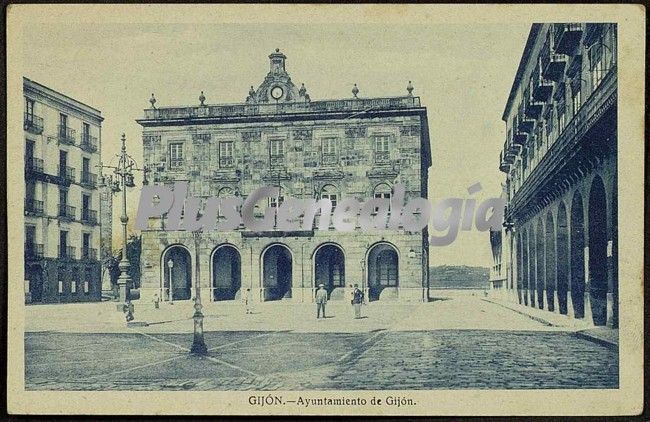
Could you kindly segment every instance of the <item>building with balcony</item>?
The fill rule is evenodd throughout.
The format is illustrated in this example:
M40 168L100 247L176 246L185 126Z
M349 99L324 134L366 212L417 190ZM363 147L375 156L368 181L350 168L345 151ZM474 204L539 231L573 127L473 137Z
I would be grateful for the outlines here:
M196 197L238 197L243 199L261 186L278 186L281 194L259 205L259 216L266 207L276 207L287 198L329 199L334 207L343 199L391 198L395 183L405 184L406 198L427 197L427 175L431 162L426 109L412 93L410 82L404 96L385 98L361 98L356 84L349 99L312 101L305 86L295 86L285 68L286 56L277 50L269 56L271 69L257 89L251 86L247 100L238 104L207 105L202 92L198 105L182 107L157 107L155 97L139 122L143 128L144 162L152 171L153 183L171 186L177 181L188 181L190 195ZM164 300L191 299L198 276L204 295L215 301L237 299L243 289L250 288L258 301L285 300L307 302L313 300L315 285L324 284L332 300L343 300L346 285L357 284L364 289L369 300L405 300L422 301L428 299L428 241L426 232L407 232L402 228L389 231L363 231L358 227L350 233L318 228L318 220L311 229L296 231L274 230L259 232L240 227L226 231L207 231L196 237L189 231L164 231L165 215L149 221L149 229L142 232L141 289L143 300L157 294Z
M495 262L504 263L505 285L512 298L522 304L566 315L597 325L618 326L617 169L617 28L616 24L563 23L559 24L533 24L503 115L507 133L500 159L500 168L506 175L507 206L502 241L496 242L491 235Z
M100 197L96 181L97 166L100 162L100 146L102 117L100 111L24 77L23 82L25 106L24 121L25 151L25 289L27 302L38 303L92 301L101 299L100 220L97 213L100 208Z

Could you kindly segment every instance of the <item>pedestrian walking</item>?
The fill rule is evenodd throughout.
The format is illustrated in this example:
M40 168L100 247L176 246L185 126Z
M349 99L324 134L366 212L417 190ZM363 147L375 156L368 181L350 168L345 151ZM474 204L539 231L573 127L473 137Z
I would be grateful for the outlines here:
M247 288L243 296L243 300L245 305L246 313L247 314L251 314L253 313L252 308L252 293L250 288Z
M160 301L160 299L158 295L156 294L154 294L153 299L153 301L155 309L159 309Z
M357 319L361 318L361 306L364 301L364 293L359 289L357 284L355 284L354 287L353 298L351 302L354 310L355 315L355 319Z
M316 293L317 315L317 319L320 318L321 310L322 310L323 319L324 318L326 318L325 313L325 306L327 302L327 292L324 287L324 284L319 284L319 287Z

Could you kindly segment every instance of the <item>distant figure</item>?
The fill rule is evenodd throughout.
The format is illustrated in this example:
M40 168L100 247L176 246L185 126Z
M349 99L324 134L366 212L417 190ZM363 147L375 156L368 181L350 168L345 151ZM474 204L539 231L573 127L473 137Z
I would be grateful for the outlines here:
M160 301L160 299L158 295L156 294L154 294L153 299L153 301L155 309L159 309Z
M243 296L243 298L246 310L246 314L252 314L252 293L250 288L247 288Z
M357 319L361 318L361 306L364 301L364 293L359 289L357 284L354 285L354 290L353 295L352 304L355 314L355 319Z
M124 309L126 314L126 321L129 322L135 319L133 314L134 312L134 307L133 303L129 301L128 303L124 305Z
M319 287L316 293L316 297L315 298L317 306L317 319L320 318L321 310L322 310L323 319L324 318L326 318L325 313L325 306L327 302L327 292L324 287L324 284L319 284Z

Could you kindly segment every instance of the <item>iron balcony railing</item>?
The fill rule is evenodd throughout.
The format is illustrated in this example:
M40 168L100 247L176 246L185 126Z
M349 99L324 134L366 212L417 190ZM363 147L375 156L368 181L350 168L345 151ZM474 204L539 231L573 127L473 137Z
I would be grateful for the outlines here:
M25 256L29 259L39 259L44 257L44 245L31 242L25 242Z
M88 152L96 152L98 148L98 143L97 138L87 133L83 133L81 137L81 141L80 145L81 149L82 149Z
M67 166L59 166L59 177L63 178L66 181L71 183L75 182L76 178L75 177L76 170L74 168Z
M234 159L231 157L223 157L219 159L219 167L222 168L229 168L234 166Z
M38 215L42 215L44 212L44 205L43 201L36 200L32 198L26 198L25 201L25 212L29 214Z
M322 164L326 165L330 165L337 164L338 162L338 158L337 154L323 154L322 159Z
M97 260L97 249L93 248L83 248L82 251L82 259L89 260Z
M70 145L75 145L76 141L76 132L75 130L63 125L58 125L58 137L59 143Z
M553 35L555 52L562 54L570 54L574 52L580 41L584 28L584 24L580 23L571 23L567 24L554 24L554 31Z
M44 171L44 161L41 159L36 158L32 157L26 157L25 160L26 171L30 173L43 173Z
M375 151L374 156L374 161L377 163L385 163L389 161L389 152L387 151Z
M44 127L43 120L44 119L32 113L24 113L24 130L34 134L42 134Z
M66 259L76 259L76 248L72 246L63 246L59 245L58 248L58 254L59 258Z
M81 221L85 223L93 225L97 224L97 212L96 210L86 209L82 209L81 217Z
M184 167L184 163L185 163L183 159L179 159L177 160L170 160L169 165L170 169L181 169Z
M97 175L89 172L86 172L82 171L81 174L81 184L91 188L95 188L97 183Z
M76 213L76 207L65 204L59 204L59 207L58 212L59 210L58 216L62 218L73 219L75 219Z

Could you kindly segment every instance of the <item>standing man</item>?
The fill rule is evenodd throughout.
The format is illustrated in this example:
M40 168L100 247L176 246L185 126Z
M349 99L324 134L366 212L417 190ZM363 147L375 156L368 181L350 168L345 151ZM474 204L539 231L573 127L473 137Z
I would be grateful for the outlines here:
M246 314L252 314L252 293L250 288L247 288L244 293L243 298L244 303L246 310Z
M325 313L325 305L327 302L327 292L324 287L324 284L319 284L319 287L316 293L317 315L317 319L320 318L321 311L322 309L323 318L326 318Z
M361 306L364 300L364 293L358 288L358 284L354 284L354 289L352 303L355 314L355 319L357 319L361 318Z

